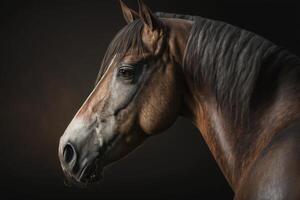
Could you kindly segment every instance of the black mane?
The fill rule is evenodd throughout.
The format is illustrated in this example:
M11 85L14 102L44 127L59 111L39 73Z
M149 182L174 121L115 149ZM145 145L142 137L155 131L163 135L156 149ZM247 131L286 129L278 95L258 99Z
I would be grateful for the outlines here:
M185 52L184 59L184 72L189 78L193 79L195 84L199 87L208 86L211 92L215 97L217 102L223 113L232 119L235 123L248 123L252 103L259 98L254 96L260 92L262 88L272 90L275 86L269 83L274 82L280 75L284 66L288 64L299 64L299 59L284 49L261 37L253 33L220 21L212 20L199 17L194 17L194 22Z

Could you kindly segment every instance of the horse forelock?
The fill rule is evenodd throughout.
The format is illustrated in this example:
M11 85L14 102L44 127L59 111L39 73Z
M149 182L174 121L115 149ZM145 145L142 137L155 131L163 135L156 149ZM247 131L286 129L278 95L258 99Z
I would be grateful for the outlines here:
M145 49L144 43L143 43L141 34L143 27L143 22L139 19L137 19L123 27L116 35L110 43L104 56L97 76L95 84L97 84L103 75L109 65L110 62L115 55L117 55L117 59L119 59L123 57L127 52L132 51L133 51L139 54L143 54ZM192 20L194 16L175 14L171 13L157 12L154 14L158 17L165 18L172 18L187 19Z
M99 72L97 76L96 83L97 84L107 69L111 62L112 58L116 56L116 60L120 59L124 57L126 53L133 52L137 53L138 54L143 54L145 50L144 44L142 40L142 37L141 33L143 28L143 24L141 20L139 19L138 19L130 23L125 26L118 32L109 45L102 61Z

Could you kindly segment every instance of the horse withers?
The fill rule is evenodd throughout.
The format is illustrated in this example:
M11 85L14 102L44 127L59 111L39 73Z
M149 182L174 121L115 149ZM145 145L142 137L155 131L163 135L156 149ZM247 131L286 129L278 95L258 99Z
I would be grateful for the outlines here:
M300 199L300 59L286 50L253 33L222 22L195 16L161 13L153 13L143 2L139 0L139 12L134 11L121 2L121 6L127 25L120 30L110 44L104 57L94 89L75 116L60 139L59 150L59 158L65 175L69 181L78 185L87 185L98 180L104 167L128 154L150 136L160 133L170 127L179 115L189 119L197 126L224 175L235 193L235 199Z

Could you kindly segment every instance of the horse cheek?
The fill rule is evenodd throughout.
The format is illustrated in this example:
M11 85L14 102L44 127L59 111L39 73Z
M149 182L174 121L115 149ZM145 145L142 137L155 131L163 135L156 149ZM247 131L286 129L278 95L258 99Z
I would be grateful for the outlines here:
M168 74L161 75L165 77L157 76L152 80L150 85L154 87L146 88L144 98L142 98L140 111L139 118L139 122L142 129L145 133L150 134L156 134L162 132L168 128L174 123L177 118L179 114L180 105L181 105L179 96L177 92L175 80L173 74Z

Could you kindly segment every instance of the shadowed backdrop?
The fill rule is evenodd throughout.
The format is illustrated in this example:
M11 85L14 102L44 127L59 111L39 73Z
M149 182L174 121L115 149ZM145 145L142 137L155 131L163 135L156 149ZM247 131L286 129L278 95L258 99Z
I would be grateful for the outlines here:
M103 199L181 199L186 198L233 199L233 193L217 166L197 129L188 121L180 118L168 131L151 138L130 155L105 170L104 179L100 184L87 189L69 188L65 186L57 154L58 140L74 115L91 91L103 56L110 41L121 27L125 25L117 0L93 0L29 1L8 1L0 3L1 28L0 37L0 70L1 106L0 171L1 175L0 188L1 199L27 198L34 199L88 199L97 197ZM299 6L293 2L253 1L246 3L231 0L226 3L208 0L195 1L187 0L177 2L164 0L146 2L152 10L195 15L225 21L257 33L280 45L284 46L295 54L300 56L300 21ZM137 9L137 4L135 0L126 1L131 8Z

